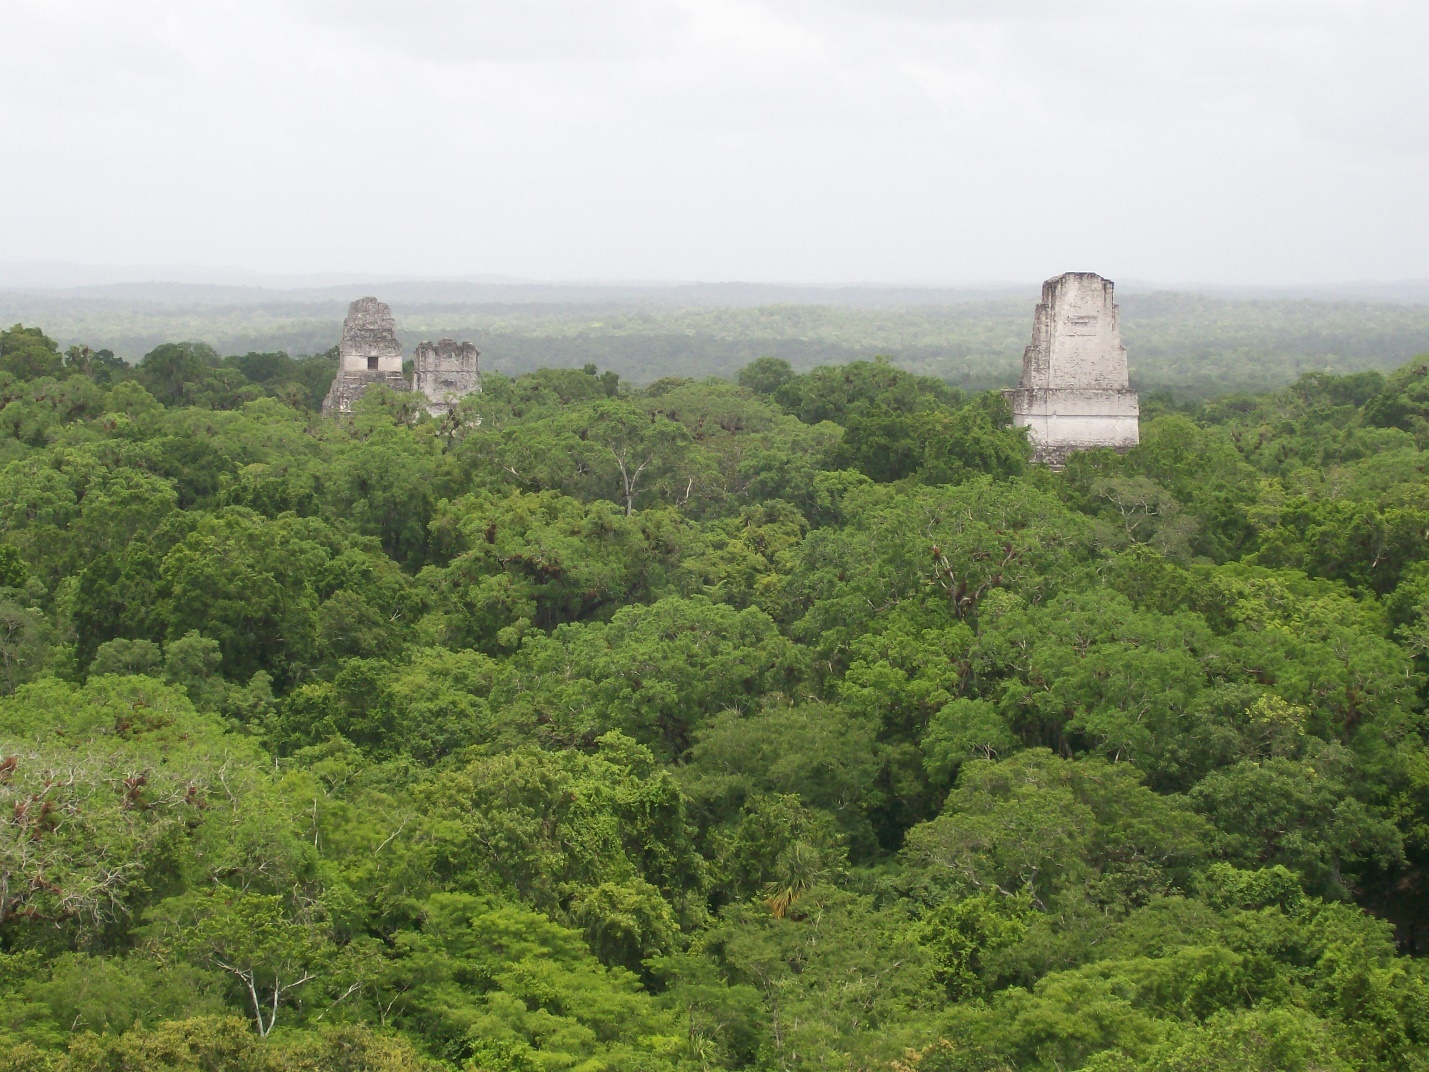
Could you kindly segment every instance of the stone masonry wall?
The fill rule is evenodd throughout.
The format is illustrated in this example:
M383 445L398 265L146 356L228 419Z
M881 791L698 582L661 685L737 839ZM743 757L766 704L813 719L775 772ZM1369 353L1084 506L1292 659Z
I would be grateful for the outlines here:
M1043 283L1042 300L1035 313L1032 341L1025 351L1023 373L1016 388L1004 392L1013 409L1015 425L1028 427L1036 461L1061 466L1070 452L1101 446L1127 450L1139 441L1139 404L1136 392L1129 389L1126 351L1120 340L1118 309L1113 300L1114 283L1093 273L1067 273Z
M423 342L414 351L413 389L427 398L426 408L431 415L438 416L447 413L466 395L481 392L479 353L472 343L442 338L435 343Z
M389 306L374 297L363 297L351 303L345 320L339 350L339 368L322 406L322 414L328 416L351 412L353 403L371 384L379 383L399 392L411 389L403 373L403 352L395 334L395 324Z

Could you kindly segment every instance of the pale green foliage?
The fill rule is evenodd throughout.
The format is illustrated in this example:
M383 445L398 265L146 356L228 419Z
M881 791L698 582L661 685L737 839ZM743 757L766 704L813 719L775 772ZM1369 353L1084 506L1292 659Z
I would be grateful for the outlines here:
M567 906L573 897L591 897L589 889L609 882L628 884L637 893L648 885L679 904L703 885L703 863L695 852L683 800L673 777L659 768L649 750L614 732L601 737L595 755L572 751L553 753L527 748L473 761L436 777L430 787L431 810L444 826L441 864L459 886L476 889L502 886L549 910Z
M421 930L404 933L375 988L375 1000L411 1026L439 1052L469 1058L469 1068L502 1072L533 1068L601 1067L659 1072L676 1067L686 1045L677 1020L643 993L636 977L623 968L604 968L591 956L580 934L524 907L457 894L438 894L423 904Z
M956 699L945 704L931 719L921 745L924 755L924 761L930 776L939 781L948 780L969 759L995 759L1017 749L1020 743L992 703L984 700Z
M933 884L956 890L1026 895L1041 908L1065 898L1084 896L1132 903L1174 887L1179 872L1205 853L1206 824L1180 801L1159 796L1145 787L1134 767L1091 760L1074 763L1035 748L1001 761L980 760L965 764L940 817L909 832L904 857Z
M221 759L209 751L222 737L215 721L195 715L185 696L147 677L99 677L80 690L49 679L26 686L0 704L0 732L13 750L0 764L0 807L5 815L0 838L0 922L20 918L99 929L130 916L159 877L178 865L185 831L199 820Z
M299 999L303 987L331 968L336 955L321 928L289 916L282 898L219 887L201 890L166 900L148 911L144 935L164 951L229 974L240 1003L247 1005L260 1037L266 1037L273 1029L284 1006Z
M897 909L879 908L868 899L820 886L805 893L788 913L778 917L761 904L732 906L701 941L732 983L758 991L768 1012L767 1033L761 1042L763 1062L778 1068L803 1069L853 1068L898 1054L924 1009L935 1003L934 961L909 934L908 921Z

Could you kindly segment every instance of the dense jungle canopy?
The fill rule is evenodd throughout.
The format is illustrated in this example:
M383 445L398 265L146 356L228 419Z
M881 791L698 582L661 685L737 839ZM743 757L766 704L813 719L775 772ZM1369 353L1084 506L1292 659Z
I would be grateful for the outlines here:
M731 380L665 378L636 390L596 366L485 377L485 391L439 422L402 395L375 389L341 422L316 415L335 362L268 352L222 357L201 343L160 344L136 366L16 324L0 339L0 1070L623 1072L880 1069L894 1072L1429 1069L1429 751L1424 738L1429 639L1429 357L1389 373L1307 374L1283 391L1188 403L1143 396L1142 445L1126 455L1089 451L1057 473L1033 465L1001 399L871 360L797 374L782 358L756 359Z

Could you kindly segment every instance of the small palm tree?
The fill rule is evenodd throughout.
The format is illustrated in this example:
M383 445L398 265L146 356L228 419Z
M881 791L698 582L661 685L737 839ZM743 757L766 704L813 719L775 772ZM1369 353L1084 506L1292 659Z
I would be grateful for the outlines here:
M776 879L765 884L766 903L775 918L784 918L798 899L828 874L821 854L816 848L799 840L777 858L775 865Z

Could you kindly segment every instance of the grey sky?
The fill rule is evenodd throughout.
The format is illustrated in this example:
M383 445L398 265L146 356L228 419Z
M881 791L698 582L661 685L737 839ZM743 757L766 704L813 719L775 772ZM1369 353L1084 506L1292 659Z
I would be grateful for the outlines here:
M1429 4L1414 0L219 0L0 0L0 113L7 151L0 172L0 261L225 264L278 272L354 272L438 276L501 274L534 278L941 282L1038 278L1073 268L1124 278L1270 283L1429 278Z

